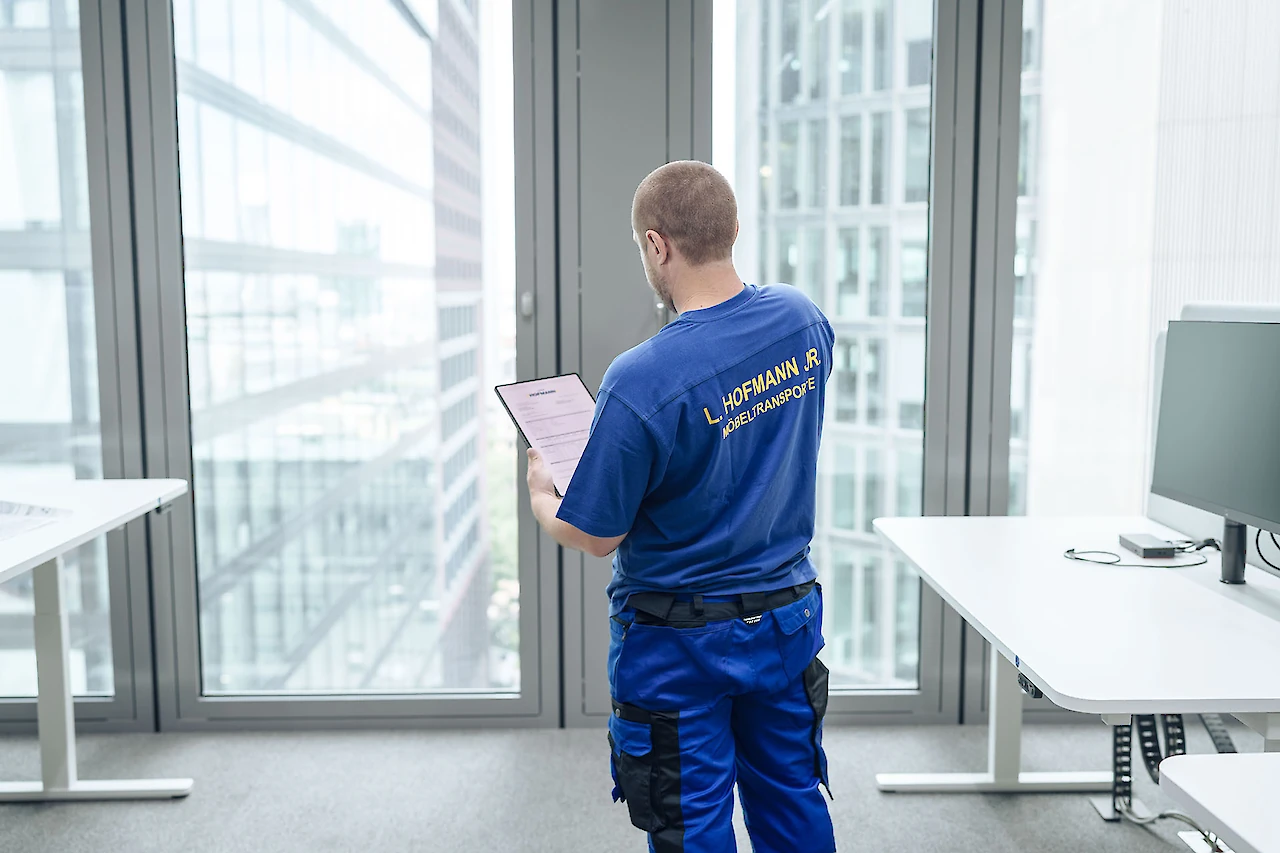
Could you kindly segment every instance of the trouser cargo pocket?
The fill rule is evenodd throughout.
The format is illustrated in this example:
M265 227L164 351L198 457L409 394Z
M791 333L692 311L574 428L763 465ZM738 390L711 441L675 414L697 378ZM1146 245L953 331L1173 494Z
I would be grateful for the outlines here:
M651 721L647 712L631 706L615 704L613 714L610 719L608 737L611 749L611 765L614 781L613 800L626 802L632 824L638 828L651 833L660 831L664 825L654 805L655 762Z
M828 703L829 687L829 671L819 658L815 657L803 673L804 684L807 697L814 714L811 732L811 741L814 752L814 768L816 776L827 790L827 795L831 796L829 782L827 758L822 743L822 729Z

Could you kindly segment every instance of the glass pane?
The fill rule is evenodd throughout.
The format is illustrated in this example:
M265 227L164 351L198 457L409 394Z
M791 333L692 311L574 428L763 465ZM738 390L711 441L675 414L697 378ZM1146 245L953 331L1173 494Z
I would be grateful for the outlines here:
M924 240L908 239L903 241L900 259L901 268L900 273L902 288L901 315L905 318L925 316L926 300L927 244Z
M824 231L821 226L805 230L805 274L800 285L813 301L820 303L824 301L824 291L826 282L825 271L827 256Z
M1280 20L1269 3L1264 15L1215 15L1207 4L1191 4L1197 12L1156 0L1081 5L1070 0L1024 0L1017 245L1013 256L1015 291L1011 386L1009 513L1039 515L1140 515L1146 510L1153 434L1152 405L1157 338L1189 303L1278 304L1280 290L1275 277L1280 175L1275 107L1280 75L1271 47L1280 41Z
M56 479L95 479L103 477L94 299L91 270L85 130L78 22L60 1L19 0L0 3L0 364L11 367L0 371L0 484ZM79 695L110 695L114 692L106 545L101 538L67 555L64 564L71 633L71 685ZM0 585L0 697L36 696L32 579L29 573Z
M822 208L826 206L828 184L827 173L828 163L826 140L827 121L821 119L808 122L809 143L808 148L808 178L806 191L809 207Z
M835 314L840 317L850 317L865 316L865 309L859 297L860 261L859 243L860 233L856 227L840 228L838 235L837 258L837 286Z
M828 22L830 18L831 3L827 2L816 3L811 0L809 9L807 61L808 73L808 95L811 100L821 100L827 97L827 81L832 72L828 49L829 41Z
M906 123L906 132L904 162L904 202L924 202L928 201L929 155L929 112L926 107L907 111L905 115Z
M778 128L779 150L778 154L779 174L779 208L796 208L799 203L798 157L799 137L799 124L796 120L779 124Z
M873 45L872 59L873 69L872 83L875 90L885 90L891 86L891 69L892 45L890 40L891 22L895 4L894 0L871 0Z
M836 340L820 471L818 521L812 552L827 592L827 660L836 689L917 688L919 653L919 580L893 560L871 528L876 516L920 513L924 397L933 3L927 0L724 0L715 11L736 15L735 27L717 26L717 37L736 38L731 62L715 63L714 160L733 181L739 197L741 232L735 260L747 280L795 284L817 301L835 328Z
M331 692L520 691L515 436L487 386L514 379L513 164L511 21L509 4L440 4L438 22L413 20L407 5L332 2L305 13L287 0L174 0L202 670L206 694Z
M846 206L855 206L861 204L861 185L862 167L861 144L861 115L844 116L840 121L841 133L839 159L840 191L840 204Z
M881 111L870 116L871 137L870 150L870 204L880 205L885 203L885 187L890 173L889 114Z
M862 0L845 0L842 9L840 74L842 94L848 95L861 94L863 87L863 41L864 37Z

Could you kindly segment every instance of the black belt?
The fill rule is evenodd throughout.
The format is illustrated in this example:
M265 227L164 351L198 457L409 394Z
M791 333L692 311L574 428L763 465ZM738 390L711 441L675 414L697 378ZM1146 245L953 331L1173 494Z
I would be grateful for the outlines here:
M726 601L705 601L701 595L683 596L667 593L637 593L629 596L626 604L636 611L635 623L683 628L701 627L711 622L757 617L768 611L787 605L808 595L816 585L815 580L804 584L769 592L739 594Z

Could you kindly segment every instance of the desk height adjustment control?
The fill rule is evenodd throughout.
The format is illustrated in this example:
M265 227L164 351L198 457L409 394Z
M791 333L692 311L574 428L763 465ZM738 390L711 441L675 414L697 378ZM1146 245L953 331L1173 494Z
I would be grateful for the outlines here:
M1038 699L1043 698L1043 692L1030 681L1023 673L1018 672L1018 683L1021 690L1034 699Z

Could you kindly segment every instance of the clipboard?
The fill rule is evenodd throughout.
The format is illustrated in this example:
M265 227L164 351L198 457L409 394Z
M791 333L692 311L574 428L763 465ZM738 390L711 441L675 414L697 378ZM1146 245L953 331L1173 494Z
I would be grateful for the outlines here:
M494 390L527 446L538 451L551 471L557 495L563 497L587 443L595 410L595 399L577 372L495 386Z

